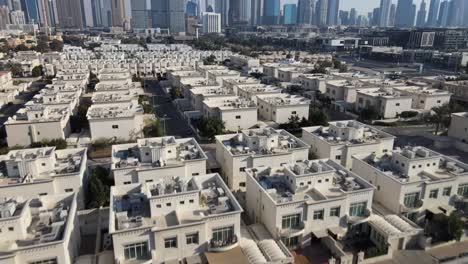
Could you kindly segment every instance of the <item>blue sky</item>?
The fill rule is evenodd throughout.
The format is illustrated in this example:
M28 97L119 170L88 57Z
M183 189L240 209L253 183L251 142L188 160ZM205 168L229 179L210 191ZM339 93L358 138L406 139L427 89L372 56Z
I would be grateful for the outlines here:
M340 0L340 9L343 10L348 10L354 7L358 10L358 13L362 14L366 14L371 11L376 7L380 6L380 0ZM297 0L283 0L283 3L297 3ZM417 10L419 10L419 7L421 0L413 0L414 2L417 6ZM427 7L425 8L429 8L428 4L429 0L426 0L426 3ZM398 0L392 0L396 5L397 1Z

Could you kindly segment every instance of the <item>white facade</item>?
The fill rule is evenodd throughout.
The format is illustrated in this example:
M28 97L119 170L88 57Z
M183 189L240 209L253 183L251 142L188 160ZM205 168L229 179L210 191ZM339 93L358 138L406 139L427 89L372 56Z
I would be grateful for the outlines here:
M302 128L302 140L311 146L310 153L316 158L322 159L327 158L332 160L340 164L348 169L352 167L352 156L357 154L373 152L379 153L385 153L393 149L394 141L395 137L380 130L353 120L343 121L329 122L329 127L319 126Z
M379 114L382 118L386 119L399 117L402 112L411 111L413 103L413 98L409 95L405 95L401 93L396 91L392 88L374 88L372 89L361 89L357 91L355 110L359 112L364 109L371 108L375 109Z
M243 210L218 174L210 174L191 177L160 176L156 178L154 182L150 183L115 186L111 188L111 195L109 232L112 236L116 263L131 263L136 259L153 263L167 263L171 261L179 261L194 255L200 255L205 252L217 252L226 251L237 247L241 238L240 215Z
M467 112L463 112L461 113L452 113L451 118L450 126L448 132L448 136L456 139L464 143L468 143L468 114Z
M154 182L157 177L180 176L194 176L206 174L206 162L207 158L203 151L194 138L175 139L172 135L168 137L139 139L136 143L113 145L112 152L111 169L114 177L115 185Z
M403 215L416 222L421 223L428 211L434 214L444 214L448 215L458 206L465 207L468 194L468 165L430 150L423 147L408 147L383 154L363 154L354 156L352 168L353 172L362 177L377 187L374 200L392 213Z
M1 160L5 167L5 174L0 177L0 201L20 194L25 198L34 198L46 195L65 194L73 192L77 193L78 208L84 208L85 198L83 187L87 185L87 150L84 148L57 150L53 147L43 147L45 148L30 149L12 150L6 155L0 156Z
M214 97L208 98L203 101L203 115L208 118L210 117L219 119L223 121L225 126L225 130L230 131L237 131L250 128L257 124L257 106L253 102L249 100L243 99L237 96L227 96L223 97Z
M451 94L444 90L436 89L427 87L409 86L405 86L403 87L395 87L395 90L400 92L404 95L412 96L412 108L415 109L427 111L431 111L435 107L439 107L449 103L450 102Z
M306 91L319 91L324 94L325 94L327 90L326 81L330 79L331 78L326 75L320 74L303 74L298 77L299 82Z
M268 120L273 121L279 124L289 123L291 116L297 116L300 120L309 118L309 114L310 100L303 97L297 95L283 94L277 95L259 95L257 101L258 105L259 117L264 120Z
M272 167L266 166L247 169L246 213L253 222L264 224L267 230L277 239L282 239L285 244L291 248L309 245L312 234L320 239L322 233L327 233L326 229L341 230L337 233L345 234L348 226L364 222L371 214L372 199L374 190L373 186L360 177L347 170L336 162L326 159L320 160L307 160L289 163L280 167L276 165Z
M254 103L258 105L258 96L263 96L261 95L268 96L281 97L281 94L283 90L279 87L275 86L260 84L241 84L235 86L237 91L237 95L242 98L245 98L254 101Z
M221 14L216 13L212 12L203 12L202 16L203 26L203 32L206 33L221 33Z
M245 170L248 168L263 166L273 166L307 159L310 146L283 130L275 130L271 128L265 128L263 129L255 129L245 130L238 134L220 135L216 137L216 160L221 166L223 179L227 182L230 189L237 190L243 190L245 186Z
M76 195L72 194L65 194L63 195L49 195L31 199L24 199L19 195L14 196L5 201L0 204L0 228L2 231L0 238L1 251L0 262L5 264L26 263L49 263L72 264L79 253L80 241L80 236L79 221L77 215L77 208Z

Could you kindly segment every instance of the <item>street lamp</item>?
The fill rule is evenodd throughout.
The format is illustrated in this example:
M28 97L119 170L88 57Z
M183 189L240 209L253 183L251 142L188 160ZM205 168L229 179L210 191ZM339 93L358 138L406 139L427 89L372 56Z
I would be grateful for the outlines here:
M163 117L163 123L164 137L166 134L166 119L167 115L166 113Z

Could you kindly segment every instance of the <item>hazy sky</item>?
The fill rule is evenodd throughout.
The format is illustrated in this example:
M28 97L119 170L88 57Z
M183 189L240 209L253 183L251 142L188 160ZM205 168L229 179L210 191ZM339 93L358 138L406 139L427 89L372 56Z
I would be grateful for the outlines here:
M371 11L376 7L380 6L380 0L340 0L340 10L349 10L353 7L357 9L359 14L366 14ZM283 3L297 3L297 0L283 0ZM421 0L413 0L413 1L417 6L417 10L419 10L419 7ZM430 0L426 0L426 9L428 9ZM393 3L397 4L397 0L393 0Z

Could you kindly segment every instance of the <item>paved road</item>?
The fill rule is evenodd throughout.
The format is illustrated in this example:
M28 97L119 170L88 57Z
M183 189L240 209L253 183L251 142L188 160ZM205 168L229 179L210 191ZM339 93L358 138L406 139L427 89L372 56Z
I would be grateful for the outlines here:
M169 135L183 137L189 137L193 136L190 128L186 122L183 118L180 113L172 103L170 99L165 93L160 85L158 81L152 80L146 80L144 84L148 87L145 88L145 92L153 94L153 103L155 107L156 115L157 117L162 119L161 125L166 126L166 134Z

